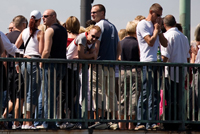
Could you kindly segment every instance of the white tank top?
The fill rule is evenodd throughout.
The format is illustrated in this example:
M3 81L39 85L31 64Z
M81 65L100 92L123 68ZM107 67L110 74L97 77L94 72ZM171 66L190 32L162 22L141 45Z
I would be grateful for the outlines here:
M34 55L41 56L39 52L39 43L37 37L37 35L40 30L37 30L34 35L35 36L31 37L28 43L26 48L24 56L25 55ZM29 28L27 28L23 30L22 37L24 44L25 45L30 35L30 32Z

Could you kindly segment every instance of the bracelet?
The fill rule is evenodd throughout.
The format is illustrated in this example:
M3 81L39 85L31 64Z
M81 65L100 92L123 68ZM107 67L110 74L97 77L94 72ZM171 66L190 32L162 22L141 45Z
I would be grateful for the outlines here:
M16 66L15 67L19 66L19 63L18 63L14 65Z

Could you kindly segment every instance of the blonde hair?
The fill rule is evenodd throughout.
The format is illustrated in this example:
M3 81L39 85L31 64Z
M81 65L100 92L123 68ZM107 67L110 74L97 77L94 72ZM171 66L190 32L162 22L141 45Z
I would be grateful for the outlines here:
M139 16L136 16L134 20L136 20L140 21L144 19L145 19L145 17L141 15L137 15Z
M127 23L126 30L128 35L136 34L136 28L139 21L137 20L132 20L134 21L130 21Z
M80 26L79 33L79 34L82 33L86 32L86 29L82 26Z
M86 28L86 32L88 32L92 29L96 29L98 31L96 32L101 32L101 30L99 26L95 25L90 25L90 26Z
M66 21L65 23L67 32L75 34L79 34L80 24L79 20L74 16L70 16Z
M44 32L45 32L46 28L47 30L46 25L42 24L41 24L38 26L38 29Z
M195 39L196 41L200 41L200 25L199 23L196 27L194 34Z
M119 33L118 31L119 40L121 41L127 34L127 33L126 29L120 29Z

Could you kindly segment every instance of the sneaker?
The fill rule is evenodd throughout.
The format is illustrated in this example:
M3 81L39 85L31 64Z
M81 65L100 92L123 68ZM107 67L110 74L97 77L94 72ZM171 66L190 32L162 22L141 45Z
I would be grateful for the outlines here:
M147 130L156 130L160 127L159 126L154 124L153 126L148 128Z
M25 125L23 125L22 124L21 129L25 129Z
M36 129L36 127L32 125L31 126L25 125L25 129Z
M17 125L12 125L12 129L20 129L21 127L21 125L15 126Z
M68 123L62 123L64 124L60 125L60 129L70 129L74 127L75 125L75 124L67 122Z
M109 123L109 128L113 130L115 130L119 128L118 124L116 123L111 123L113 122Z
M87 128L92 129L107 129L109 125L107 123L103 123L99 122Z
M143 125L138 125L140 126L136 126L135 129L136 130L145 130L145 126Z
M74 129L81 129L82 128L82 124L80 123L76 123L73 128Z
M42 125L38 126L36 126L36 129L47 129Z

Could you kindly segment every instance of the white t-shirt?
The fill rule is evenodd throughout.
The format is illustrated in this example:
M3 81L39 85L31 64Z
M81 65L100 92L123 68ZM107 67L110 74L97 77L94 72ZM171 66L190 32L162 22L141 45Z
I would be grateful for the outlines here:
M187 58L190 58L189 50L190 48L188 40L184 34L179 31L176 27L169 29L168 31L164 33L165 38L168 40L168 46L166 48L162 46L161 47L161 55L162 55L168 58L168 61L166 62L175 63L187 63ZM175 80L174 77L174 69L175 68L171 67L171 74L170 72L171 80L173 81ZM177 67L176 71L176 81L178 84L179 80L179 70ZM168 67L165 67L165 77L167 77L169 73L168 72ZM185 72L187 71L185 67ZM185 74L186 76L186 73Z
M36 55L41 56L41 54L39 52L39 42L37 36L37 35L40 30L38 30L34 33L33 37L31 37L28 43L26 48L24 56L25 55ZM24 44L24 46L30 36L30 32L29 28L25 28L27 29L24 29L22 33L22 37Z
M136 30L138 42L140 50L140 61L142 62L146 62L157 61L157 52L159 44L159 38L158 35L154 45L152 46L154 47L149 46L145 40L144 41L144 37L148 35L152 36L153 34L154 26L152 22L150 21L143 20L139 22L137 26L137 30Z

